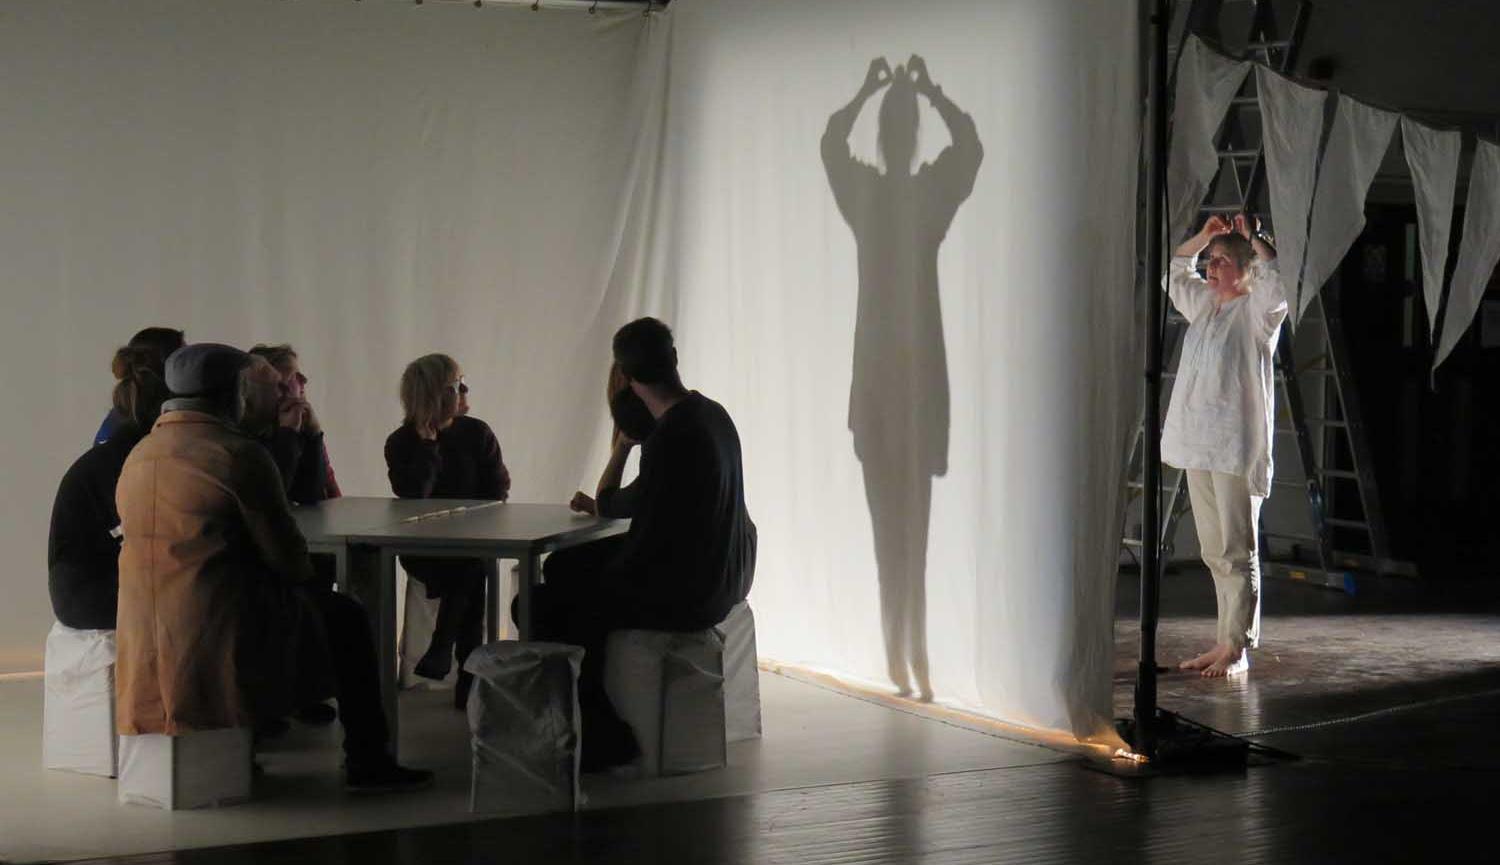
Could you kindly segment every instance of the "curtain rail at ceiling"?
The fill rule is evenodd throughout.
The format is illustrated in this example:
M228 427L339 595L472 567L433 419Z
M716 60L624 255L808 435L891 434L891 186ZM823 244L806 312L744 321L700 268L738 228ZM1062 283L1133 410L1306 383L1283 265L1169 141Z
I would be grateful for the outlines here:
M523 7L543 9L594 10L607 11L632 11L646 13L661 11L665 3L660 0L476 0L424 0L391 0L391 2L418 3L422 5L455 5Z

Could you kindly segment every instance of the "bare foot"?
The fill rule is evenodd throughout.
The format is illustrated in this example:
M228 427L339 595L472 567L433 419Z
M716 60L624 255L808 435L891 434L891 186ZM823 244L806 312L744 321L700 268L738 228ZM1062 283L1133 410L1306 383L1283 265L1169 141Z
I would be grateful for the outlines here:
M1202 670L1201 676L1211 678L1217 678L1238 675L1248 672L1249 666L1249 653L1244 649L1230 649L1226 648L1214 662Z
M1215 645L1214 647L1194 658L1181 663L1178 669L1185 670L1203 670L1217 660L1225 647L1221 645Z

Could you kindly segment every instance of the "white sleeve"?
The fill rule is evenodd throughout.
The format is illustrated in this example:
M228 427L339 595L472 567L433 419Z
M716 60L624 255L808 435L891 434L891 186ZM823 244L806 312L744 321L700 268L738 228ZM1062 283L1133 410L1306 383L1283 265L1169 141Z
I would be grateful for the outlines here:
M1254 315L1263 322L1267 333L1279 326L1288 314L1289 307L1279 270L1279 266L1276 260L1265 260L1257 258L1251 265L1251 279L1252 289L1249 299Z
M1214 297L1205 280L1199 276L1195 268L1196 256L1173 256L1163 283L1172 303L1183 316L1191 322L1212 309Z

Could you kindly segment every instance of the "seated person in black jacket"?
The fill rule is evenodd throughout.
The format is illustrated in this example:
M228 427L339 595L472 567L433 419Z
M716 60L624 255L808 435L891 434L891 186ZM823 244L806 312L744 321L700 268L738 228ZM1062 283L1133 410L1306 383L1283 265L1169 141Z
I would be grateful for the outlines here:
M112 394L111 430L107 439L83 454L65 473L55 498L48 541L49 590L55 615L63 625L77 629L115 630L118 592L119 517L115 497L116 485L125 461L132 449L150 430L170 394L164 382L164 359L154 345L120 347L112 360L112 370L117 381Z
M604 650L609 631L628 628L693 632L715 626L749 593L754 570L757 534L745 506L740 443L734 424L722 406L683 385L677 370L677 356L670 329L655 318L643 318L621 327L612 343L621 389L610 400L619 427L615 435L610 459L598 486L596 507L599 515L632 518L631 529L625 535L554 553L544 564L545 584L534 590L535 638L581 645L586 651L578 689L585 730L582 760L585 769L595 770L629 761L639 752L628 728L616 715L603 688ZM638 399L656 422L643 442L638 479L622 488L623 467L637 441L631 437L630 397ZM585 495L574 505L588 508Z
M288 344L258 344L249 350L249 355L263 357L276 372L278 398L275 425L255 432L271 454L280 474L289 501L295 504L311 504L340 496L320 422L306 394L307 376L301 372L299 354ZM335 710L314 694L309 694L296 713L300 721L316 724L330 724L336 717ZM333 555L314 553L310 557L317 580L309 589L325 591L335 583L337 566ZM271 734L279 730L280 723L268 723L261 732ZM308 652L324 651L310 640ZM338 652L342 647L329 645L327 651Z
M401 498L457 498L507 500L511 481L496 436L485 422L468 416L468 385L457 362L444 354L430 354L411 362L403 374L400 391L406 421L387 438L384 451L393 492ZM486 566L480 559L401 557L401 563L410 577L424 583L428 597L441 599L430 646L413 671L420 676L441 680L447 675L455 658L460 666L482 639ZM472 680L468 673L460 672L454 705L463 710Z

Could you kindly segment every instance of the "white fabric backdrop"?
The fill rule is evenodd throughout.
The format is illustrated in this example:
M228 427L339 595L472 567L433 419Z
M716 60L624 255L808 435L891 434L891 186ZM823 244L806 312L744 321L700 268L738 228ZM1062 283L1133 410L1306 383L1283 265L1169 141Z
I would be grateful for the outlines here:
M1308 222L1316 175L1326 93L1299 85L1263 66L1256 65L1257 89L1262 115L1267 184L1280 269L1289 300L1294 302L1294 313L1302 307L1296 305L1308 232Z
M1500 145L1480 139L1476 147L1466 200L1463 231L1434 363L1434 369L1446 359L1471 324L1500 257Z
M21 0L5 4L0 37L0 275L7 310L0 324L0 399L11 411L9 442L0 464L0 547L6 551L0 619L0 672L38 669L51 614L46 589L45 541L52 498L64 469L88 444L109 402L111 352L142 325L185 326L190 340L291 341L300 352L340 480L348 494L389 494L380 446L401 418L396 385L404 363L425 352L446 350L466 366L474 413L495 427L521 500L564 501L578 483L593 484L604 453L602 393L610 332L643 305L663 306L661 298L636 294L639 198L650 185L659 101L659 51L645 50L655 25L641 15L404 3Z
M887 656L871 511L907 531L885 547L886 618L906 616L909 636L926 622L926 646L937 696L1017 722L1087 734L1099 732L1109 714L1112 603L1124 459L1138 404L1132 232L1137 133L1134 8L1107 0L847 0L814 4L797 0L676 0L660 238L669 245L653 272L684 304L676 321L687 383L726 403L744 440L750 509L761 530L760 567L753 593L762 654L885 684L891 663L908 666L918 655L910 637ZM866 178L850 195L850 218L867 232L862 247L836 204L819 146L832 116L853 98L874 57L899 65L920 53L944 94L972 118L984 150L971 195L944 196L948 168L897 192L858 166L835 173ZM863 106L849 139L855 158L873 166L883 91ZM921 99L918 160L933 161L952 138L944 122ZM851 417L851 385L874 381ZM854 454L856 437L868 443L864 465ZM930 522L920 500L931 477Z
M380 443L400 417L394 388L403 363L425 351L448 350L467 367L475 413L496 427L521 500L561 500L597 475L606 435L599 397L611 329L640 311L661 314L677 327L686 378L732 411L744 437L750 504L762 534L755 602L764 654L880 683L888 675L866 473L883 522L890 606L905 613L907 648L923 622L937 696L1014 721L1089 735L1108 730L1114 576L1124 458L1138 402L1132 221L1138 126L1134 8L1107 0L843 0L839 2L680 0L662 17L408 4L30 1L10 4L0 38L0 115L25 121L0 125L0 254L6 262L3 399L24 412L3 465L8 604L0 613L0 669L34 669L48 622L43 539L56 479L86 444L107 403L109 352L140 325L179 324L196 340L293 342L300 351L346 492L386 493ZM850 100L874 56L902 63L914 51L979 134L983 159L918 213L913 192L850 207L879 223L864 284L854 235L834 202L819 145L831 115ZM875 342L860 359L869 388L859 424L867 462L855 457L849 410L856 329ZM920 101L919 158L933 161L951 136L926 99ZM855 157L874 163L879 95L862 110L849 138ZM931 483L930 520L919 499Z
M1167 175L1169 232L1167 238L1168 248L1174 247L1190 234L1201 203L1220 167L1221 160L1215 146L1215 136L1234 98L1251 67L1250 62L1231 60L1203 43L1197 36L1189 34L1178 63L1173 105L1172 128Z
M1344 96L1339 96L1332 127L1319 167L1311 213L1297 317L1305 313L1325 282L1337 268L1365 224L1364 207L1367 193L1385 154L1399 118L1396 114L1371 107Z
M1456 194L1461 135L1458 131L1438 131L1402 117L1401 122L1403 152L1413 180L1422 266L1422 289L1429 322L1429 335L1435 332L1449 250L1449 241Z

